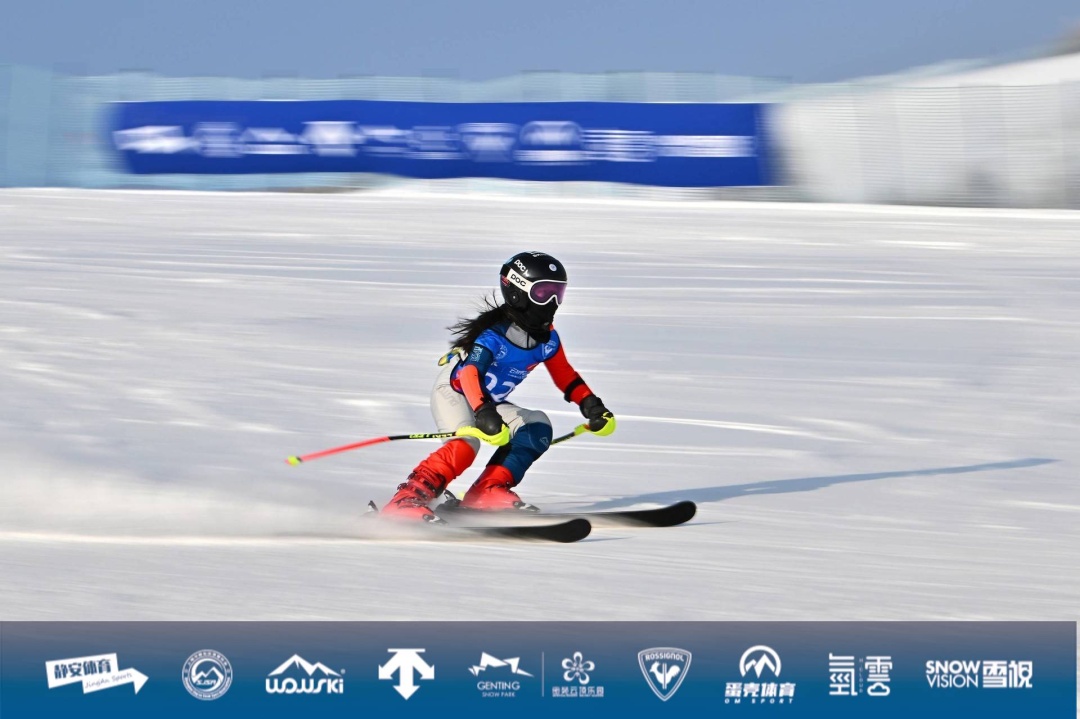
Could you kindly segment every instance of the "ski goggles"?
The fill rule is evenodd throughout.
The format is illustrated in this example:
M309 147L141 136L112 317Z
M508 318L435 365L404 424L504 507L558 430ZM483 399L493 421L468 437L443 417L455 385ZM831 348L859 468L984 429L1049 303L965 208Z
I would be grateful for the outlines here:
M503 282L517 287L526 292L533 303L539 305L546 305L554 298L556 305L561 306L567 285L566 281L552 280L544 280L530 281L512 269L503 278Z

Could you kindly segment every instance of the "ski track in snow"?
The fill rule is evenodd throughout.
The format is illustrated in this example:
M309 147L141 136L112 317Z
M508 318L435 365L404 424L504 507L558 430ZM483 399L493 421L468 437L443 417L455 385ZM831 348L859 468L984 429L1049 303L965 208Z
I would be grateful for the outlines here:
M1080 499L1075 468L1080 455L1080 214L1064 212L540 199L393 192L326 196L12 190L0 195L0 444L6 464L0 495L0 614L4 619L412 619L433 614L458 619L550 619L1076 619L1080 600ZM617 507L687 498L700 502L699 516L687 527L650 530L602 529L577 545L355 541L356 524L369 498L384 501L432 443L401 441L289 468L283 458L380 434L431 430L427 396L450 322L492 288L499 263L515 251L537 248L559 256L571 271L571 288L558 322L571 360L621 420L613 438L581 437L551 450L520 487L527 499L553 509ZM549 410L559 434L581 421L541 372L513 396L519 404Z

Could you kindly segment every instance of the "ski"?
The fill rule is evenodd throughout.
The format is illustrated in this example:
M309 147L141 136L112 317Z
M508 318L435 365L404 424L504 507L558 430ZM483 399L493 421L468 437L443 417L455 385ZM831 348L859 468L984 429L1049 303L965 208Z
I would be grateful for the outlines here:
M520 510L510 510L494 513L488 511L472 510L461 507L459 501L448 498L436 510L437 515L442 518L460 517L464 515L481 516L490 516L494 514L500 517L520 515L527 518L546 519L564 517L575 517L587 519L594 524L647 527L669 527L686 523L696 515L697 505L692 501L686 500L661 507L645 509L582 511L578 512L528 512Z
M403 539L429 539L443 533L447 539L460 540L493 538L519 540L547 541L561 543L573 543L588 537L593 527L588 519L574 515L553 518L547 523L532 522L519 524L507 523L505 513L495 517L490 513L483 513L484 517L472 516L473 512L466 510L450 521L440 516L428 522L405 523L384 521L381 525L390 538L398 534ZM379 521L377 506L371 501L364 517L367 522ZM482 521L472 524L464 514L470 515L470 519ZM498 523L487 523L485 519L493 519Z
M566 513L539 513L543 517L568 516L578 516L587 518L595 522L608 523L629 526L656 527L667 527L680 525L689 521L696 515L697 505L693 501L686 500L658 508L621 510L607 510Z
M503 526L495 525L471 526L448 523L447 528L452 531L459 531L482 537L493 537L520 540L533 540L566 543L577 542L589 536L592 526L588 519L580 517L573 518L550 524L528 524Z

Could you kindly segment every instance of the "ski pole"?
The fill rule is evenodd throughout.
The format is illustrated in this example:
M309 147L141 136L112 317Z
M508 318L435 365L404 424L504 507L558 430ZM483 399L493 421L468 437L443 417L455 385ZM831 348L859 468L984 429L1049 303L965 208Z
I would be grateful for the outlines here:
M298 456L291 456L286 459L287 463L294 466L312 460L343 452L390 441L416 439L443 439L457 436L457 432L442 432L440 433L420 433L386 436L369 439L354 443Z
M607 436L613 433L616 428L616 421L613 415L609 412L605 412L602 416L606 421L605 425L598 430L591 430L588 422L576 426L572 432L566 434L553 439L550 443L553 445L568 440L587 432L601 436Z
M587 423L583 423L583 424L576 426L573 431L553 439L550 444L553 445L566 441L586 432L590 431Z
M420 433L386 436L368 439L362 441L298 456L291 456L286 459L287 464L295 466L308 461L385 442L401 440L420 439L445 439L462 435L457 432L442 432L440 433ZM589 431L587 424L580 424L571 432L551 440L552 445L568 440Z

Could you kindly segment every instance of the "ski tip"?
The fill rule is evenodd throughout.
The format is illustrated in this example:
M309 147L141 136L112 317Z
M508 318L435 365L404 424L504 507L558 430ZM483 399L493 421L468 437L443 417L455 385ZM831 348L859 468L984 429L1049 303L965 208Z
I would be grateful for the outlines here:
M697 506L695 502L690 500L684 500L672 505L673 509L676 508L687 514L691 517L695 515L697 510Z
M697 514L697 506L695 502L688 500L683 500L663 508L656 510L646 523L658 527L668 527L680 525L690 521Z
M697 512L697 506L695 502L688 500L677 503L675 506L684 518L681 522L687 522L695 516Z
M554 540L566 543L579 541L589 536L592 530L592 524L586 518L576 518L563 525L564 534Z
M298 465L302 463L302 459L297 456L291 456L286 459L287 464L294 466Z

